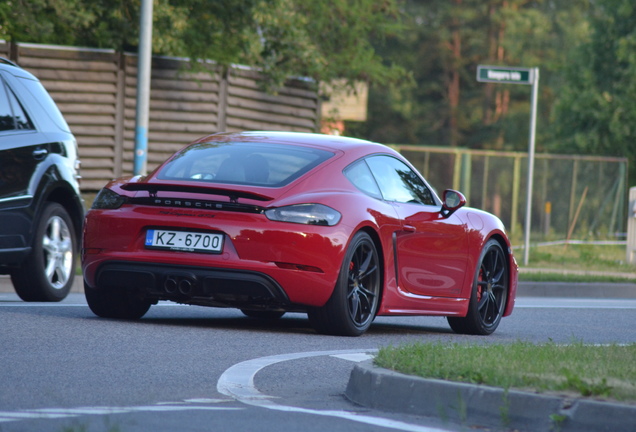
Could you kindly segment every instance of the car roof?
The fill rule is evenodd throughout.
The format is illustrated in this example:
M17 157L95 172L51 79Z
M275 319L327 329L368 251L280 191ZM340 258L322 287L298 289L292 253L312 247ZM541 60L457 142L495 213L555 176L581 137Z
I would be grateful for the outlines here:
M38 80L35 76L21 67L15 63L3 57L0 57L0 70L6 71L16 76L20 76L24 78L28 78L34 80Z
M348 151L364 148L368 150L375 148L378 150L386 150L388 147L382 144L355 138L331 135L299 132L271 131L245 131L243 132L234 132L213 134L200 139L196 142L203 142L218 141L222 142L239 141L254 143L269 143L284 144L305 145L332 151L343 150Z

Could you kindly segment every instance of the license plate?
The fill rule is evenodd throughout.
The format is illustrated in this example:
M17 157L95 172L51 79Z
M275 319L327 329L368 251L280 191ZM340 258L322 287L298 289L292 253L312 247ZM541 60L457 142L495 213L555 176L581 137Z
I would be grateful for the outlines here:
M145 245L147 248L194 252L215 253L221 253L223 245L223 234L216 234L195 232L177 231L154 229L149 229L146 234Z

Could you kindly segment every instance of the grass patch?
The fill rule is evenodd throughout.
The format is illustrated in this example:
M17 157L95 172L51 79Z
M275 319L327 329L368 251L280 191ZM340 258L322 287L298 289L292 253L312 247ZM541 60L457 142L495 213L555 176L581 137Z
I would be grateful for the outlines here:
M636 404L636 344L599 346L576 343L565 345L550 343L538 345L527 342L517 342L510 344L480 345L466 345L438 343L419 343L397 347L381 348L375 359L375 365L410 375L498 387L543 392L554 392L571 396L607 399Z
M636 266L626 263L626 245L609 244L559 244L555 245L533 245L530 254L528 267L521 265L520 261L523 251L516 250L515 254L520 265L519 280L523 282L561 282L576 283L597 282L620 283L636 283Z
M517 342L510 344L477 345L438 343L419 343L397 347L381 348L374 362L377 366L415 376L545 393L555 393L573 397L584 397L636 404L636 343L625 346L619 345L596 346L575 342L569 345L550 343L538 345L527 342ZM533 246L530 252L528 270L521 266L520 281L554 282L636 282L636 266L625 263L625 245L570 244L566 245ZM515 251L518 261L523 252ZM529 272L533 269L541 269L541 272Z
M636 283L636 276L632 277L628 277L608 275L573 274L553 272L528 273L520 272L519 277L519 281L526 282L554 282L577 283Z
M559 244L546 246L532 246L529 255L529 268L542 268L563 271L578 271L583 270L591 272L624 273L636 273L636 266L626 263L626 245L580 244ZM516 250L515 254L518 260L523 255L523 251Z

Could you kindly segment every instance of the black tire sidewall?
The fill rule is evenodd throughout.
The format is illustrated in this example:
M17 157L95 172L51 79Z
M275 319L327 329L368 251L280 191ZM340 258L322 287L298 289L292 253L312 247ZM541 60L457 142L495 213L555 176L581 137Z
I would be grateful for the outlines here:
M77 258L77 233L70 217L65 208L57 203L47 203L40 214L34 234L31 253L24 261L20 267L12 272L12 280L17 293L24 301L60 301L67 297L74 281ZM69 278L63 288L54 288L45 274L43 239L47 229L49 220L56 215L67 225L71 238L72 246L72 266Z
M151 305L150 301L143 300L139 298L132 297L130 293L121 288L93 288L89 286L84 281L84 290L87 303L92 312L96 315L103 318L108 318L134 320L139 319L148 311Z
M486 335L492 334L498 326L502 317L502 312L500 311L496 320L493 324L486 326L482 321L479 313L477 295L479 277L481 267L486 256L493 247L499 249L500 257L505 258L505 255L501 246L496 240L492 239L485 244L482 250L474 276L472 286L468 317L470 318L477 334ZM504 291L504 297L503 301L505 304L508 294L508 286ZM506 267L504 279L507 279L508 275L508 270L507 265L504 260L504 266Z
M375 298L375 303L368 319L363 325L359 325L353 322L351 317L347 300L348 290L349 265L356 251L362 244L366 244L372 249L375 256L377 265L379 265L379 258L377 250L373 241L366 232L360 231L352 239L342 262L339 275L334 292L327 305L331 316L331 321L334 325L331 333L352 336L358 336L366 332L372 323L378 308L381 288L379 286ZM377 276L380 279L379 284L381 284L381 273Z

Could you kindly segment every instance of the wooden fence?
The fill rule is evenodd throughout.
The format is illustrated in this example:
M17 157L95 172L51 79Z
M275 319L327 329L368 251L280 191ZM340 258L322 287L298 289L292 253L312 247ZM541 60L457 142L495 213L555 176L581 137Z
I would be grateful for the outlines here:
M314 132L318 130L320 108L315 84L303 80L290 80L274 95L261 90L262 76L248 68L234 67L224 74L212 63L204 63L205 71L191 72L188 60L160 57L154 57L152 66L150 112L148 135L148 170L152 169L174 152L193 140L205 135L222 131L259 130L280 130ZM134 143L137 72L137 55L106 50L0 42L0 56L8 58L38 77L59 106L78 141L82 175L81 186L84 191L97 191L110 179L132 173Z

